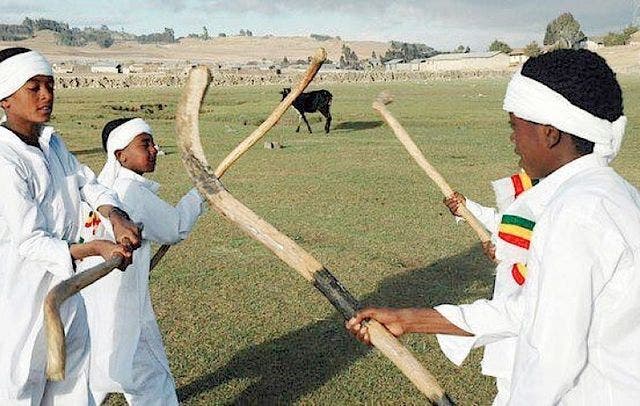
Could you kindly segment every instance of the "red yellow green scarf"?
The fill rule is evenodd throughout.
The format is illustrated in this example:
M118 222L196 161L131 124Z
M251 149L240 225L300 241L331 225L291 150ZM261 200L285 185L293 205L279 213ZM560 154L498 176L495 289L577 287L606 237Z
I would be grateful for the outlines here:
M525 172L521 172L493 183L499 205L504 210L498 230L498 243L504 256L503 260L511 262L511 274L515 282L519 285L523 285L526 281L527 269L525 262L528 255L528 251L531 241L533 230L535 226L535 221L531 220L532 216L525 204L520 204L518 197L523 193L537 184L537 180L532 180Z

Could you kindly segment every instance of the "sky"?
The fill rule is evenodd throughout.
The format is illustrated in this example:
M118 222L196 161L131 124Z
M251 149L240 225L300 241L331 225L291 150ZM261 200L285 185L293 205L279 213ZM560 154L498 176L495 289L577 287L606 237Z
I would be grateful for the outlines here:
M136 0L83 1L77 0L0 0L0 23L19 24L25 17L54 19L78 28L107 26L111 29L128 31L137 35L163 31L165 27L172 28L177 36L185 36L191 33L201 34L205 26L212 37L221 32L236 34L242 29L249 29L255 37L270 34L278 36L307 36L311 33L338 36L345 40L401 41L423 43L440 50L451 50L459 45L470 46L473 51L485 51L493 40L498 39L514 47L521 47L534 40L542 43L547 24L563 12L571 12L581 25L582 31L587 35L603 35L610 31L619 31L633 22L636 15L640 14L640 0L538 0L534 1L408 0L270 0L266 1L252 0Z

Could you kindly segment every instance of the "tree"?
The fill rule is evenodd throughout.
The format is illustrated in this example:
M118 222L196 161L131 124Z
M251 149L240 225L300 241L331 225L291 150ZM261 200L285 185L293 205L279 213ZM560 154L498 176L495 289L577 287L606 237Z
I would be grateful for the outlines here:
M109 31L100 30L96 35L96 43L102 48L108 48L113 45L114 41Z
M207 40L210 38L209 35L208 31L206 26L203 26L203 30L202 39Z
M527 45L524 49L524 54L528 57L535 57L541 54L542 50L536 41L533 41Z
M462 45L460 45L456 48L454 50L455 53L464 53L466 48L465 47L465 46L461 44Z
M546 31L543 43L545 45L552 45L556 44L560 47L565 48L573 48L578 43L586 38L584 33L580 29L580 23L574 18L572 14L567 12L562 14L547 25Z
M621 33L610 32L604 36L603 39L603 44L608 47L609 46L624 45L625 43L625 36Z
M343 44L342 47L342 54L340 58L340 67L350 69L362 69L362 66L355 52L350 49L347 45Z
M219 35L217 36L222 38L228 36L223 32L222 32L218 34Z
M619 33L615 32L610 32L603 37L603 44L606 46L624 45L628 43L630 39L631 35L638 31L638 26L629 26Z
M372 50L371 59L375 59L373 60L377 59L377 56L375 50L373 52Z
M246 34L244 29L240 29L239 34L241 36L245 36Z
M326 35L320 34L316 34L312 33L311 35L310 33L310 37L318 41L326 41L331 39L333 37Z
M392 59L403 59L407 61L419 58L427 58L438 53L432 48L420 43L411 44L397 41L391 41L390 49L388 49L382 59L384 61L388 61Z
M508 54L512 51L512 49L509 45L504 42L500 41L496 39L496 40L493 41L489 47L489 51L499 51Z
M623 35L625 35L626 39L626 41L635 33L639 30L640 30L640 27L636 26L630 25L623 30Z

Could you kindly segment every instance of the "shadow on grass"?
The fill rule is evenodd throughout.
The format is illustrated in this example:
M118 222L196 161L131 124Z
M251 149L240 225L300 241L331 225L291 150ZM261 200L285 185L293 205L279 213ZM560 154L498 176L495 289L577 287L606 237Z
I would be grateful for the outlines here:
M348 335L344 327L344 320L336 311L328 319L322 320L265 343L249 347L239 352L225 366L177 389L180 401L186 401L233 379L250 378L255 381L234 399L234 404L289 404L322 386L336 374L364 355L370 350ZM441 303L454 303L467 300L469 287L478 283L489 287L492 283L491 263L483 257L481 249L477 246L458 255L443 259L424 267L413 269L382 281L377 291L359 301L364 305L403 307L418 307L431 306Z
M381 121L350 121L348 122L342 122L334 126L333 130L358 131L363 130L367 130L375 128L382 126L383 122Z

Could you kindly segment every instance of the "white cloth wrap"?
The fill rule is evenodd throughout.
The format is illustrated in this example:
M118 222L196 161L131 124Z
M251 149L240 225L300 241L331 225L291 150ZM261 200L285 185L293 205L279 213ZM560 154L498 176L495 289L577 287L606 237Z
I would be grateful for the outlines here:
M122 124L111 131L108 137L107 144L107 160L101 172L98 177L98 181L107 187L111 188L117 177L121 166L115 155L116 151L124 149L136 136L142 133L146 133L152 135L152 131L149 125L141 118L135 118Z
M53 76L53 71L51 66L47 60L39 53L35 51L30 51L18 54L6 59L0 63L0 100L4 99L10 96L18 90L30 79L38 75Z
M518 71L513 76L508 86L503 105L503 109L514 114L520 118L533 122L546 125L550 125L562 131L590 141L595 143L594 154L604 158L608 164L613 160L619 151L623 138L627 121L627 117L623 115L613 122L599 118L584 110L570 103L565 97L539 82L523 75Z

